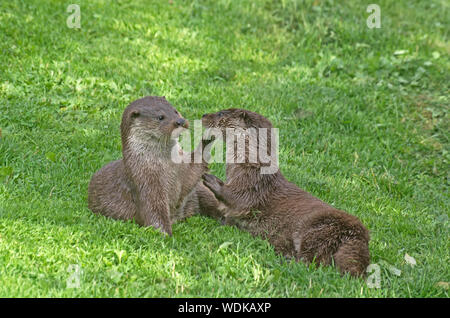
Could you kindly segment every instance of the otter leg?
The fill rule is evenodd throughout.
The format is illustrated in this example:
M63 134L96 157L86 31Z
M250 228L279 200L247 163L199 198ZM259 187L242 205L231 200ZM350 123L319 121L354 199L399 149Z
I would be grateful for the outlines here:
M101 214L105 216L120 220L129 220L133 218L136 212L136 206L133 200L131 190L127 181L124 173L122 160L117 160L106 165L94 174L90 182L88 189L88 206L91 211L97 214Z
M231 223L233 218L248 218L251 211L251 207L247 204L241 200L235 199L236 198L226 185L220 179L213 175L207 174L203 175L204 184L207 188L213 192L215 196L224 206L219 206L219 208L226 219L226 223Z
M227 204L229 202L225 202L225 200L222 189L223 189L224 184L222 180L221 180L215 176L210 174L204 174L202 177L204 181L203 182L205 186L209 188L218 200L222 201Z
M195 188L188 194L185 197L176 211L172 216L171 214L171 220L172 224L180 220L182 220L191 216L192 216L197 213L199 205L198 198Z
M362 276L370 262L368 246L369 237L368 232L360 222L353 216L337 210L331 210L318 213L312 213L303 219L298 231L294 232L293 242L297 255L297 259L301 259L307 262L314 262L318 264L329 265L333 262L342 274L349 272L351 276Z
M168 199L165 200L157 197L157 195L153 195L149 194L143 195L142 194L138 201L138 207L135 219L138 224L144 227L152 226L171 236L172 234L172 229L170 220L169 213Z
M172 230L170 218L169 198L166 190L167 186L155 175L154 171L133 171L134 175L130 173L131 185L134 202L136 203L137 210L136 208L135 220L138 224L144 227L152 226L171 236L172 234Z
M218 219L223 219L225 210L226 210L226 206L221 202L217 199L213 192L201 182L197 185L196 190L197 195L199 204L199 213L202 215L209 216Z

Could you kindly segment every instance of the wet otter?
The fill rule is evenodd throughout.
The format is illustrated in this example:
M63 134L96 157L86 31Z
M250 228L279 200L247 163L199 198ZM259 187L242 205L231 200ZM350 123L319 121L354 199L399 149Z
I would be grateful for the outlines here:
M204 174L204 184L212 190L216 196L225 206L222 211L222 218L225 224L235 225L241 228L266 239L274 246L276 251L286 256L300 260L328 265L334 261L341 273L349 273L353 276L363 276L369 263L369 233L357 217L337 209L316 198L285 179L278 167L274 174L262 174L260 170L264 167L258 159L256 163L248 163L249 152L258 150L247 147L245 154L245 163L226 163L226 184L215 176ZM241 128L245 129L254 128L272 128L271 122L261 115L250 111L239 109L228 109L216 113L203 115L202 122L206 128L218 128L224 133L226 128ZM247 145L251 144L246 140Z
M132 102L123 112L121 126L121 132L123 159L112 162L106 165L94 174L90 182L88 190L88 206L94 212L116 219L125 220L134 219L140 226L152 226L171 236L172 230L172 223L196 213L200 207L211 211L218 202L212 192L203 185L201 177L208 169L206 162L200 163L174 163L171 157L171 152L174 148L182 155L193 156L195 152L188 154L183 154L176 138L182 130L188 127L188 123L170 103L163 97L150 96ZM194 152L202 151L210 141L204 139Z

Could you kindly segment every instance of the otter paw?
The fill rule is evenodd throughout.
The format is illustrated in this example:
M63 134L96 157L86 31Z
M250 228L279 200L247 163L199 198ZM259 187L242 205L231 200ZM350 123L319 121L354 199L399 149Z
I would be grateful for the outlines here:
M214 184L218 184L219 186L223 186L224 184L224 182L220 179L214 175L205 173L205 174L202 175L203 180L209 183Z
M213 175L209 174L203 174L203 177L202 175L204 185L207 187L217 196L220 194L221 189L224 184L220 179Z

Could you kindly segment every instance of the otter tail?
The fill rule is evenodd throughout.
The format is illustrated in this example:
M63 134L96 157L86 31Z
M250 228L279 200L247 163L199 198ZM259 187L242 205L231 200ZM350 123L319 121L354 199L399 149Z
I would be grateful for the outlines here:
M368 250L369 235L368 231L356 217L339 210L329 210L318 213L312 213L303 219L301 229L294 238L296 253L298 258L308 262L313 262L318 264L329 265L333 262L342 274L348 273L353 276L358 277L364 275L366 269L370 262L369 249Z
M366 269L370 262L370 259L368 247L368 242L361 239L354 238L342 243L339 247L337 251L333 256L334 263L342 274L349 273L353 276L357 277L364 276Z

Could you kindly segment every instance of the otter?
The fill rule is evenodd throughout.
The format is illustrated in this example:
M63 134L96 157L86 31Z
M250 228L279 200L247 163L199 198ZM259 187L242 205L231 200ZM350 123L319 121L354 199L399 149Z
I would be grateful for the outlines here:
M368 245L369 239L369 232L357 217L335 208L308 193L286 179L277 166L274 173L262 175L261 170L265 165L259 159L252 163L248 159L251 151L257 151L256 147L251 150L246 139L245 159L243 163L226 163L226 183L211 174L203 175L204 183L215 195L221 203L221 212L219 217L224 224L233 225L268 240L274 246L275 251L289 258L294 258L309 263L328 265L334 263L342 274L347 273L354 277L363 276L370 261ZM268 119L257 113L241 109L227 109L220 112L202 115L202 123L205 128L219 129L224 136L226 128L242 128L245 132L250 128L266 128L268 132L273 126ZM257 137L261 140L266 138Z
M124 110L120 127L121 135L123 159L114 161L106 165L93 175L88 188L88 208L95 213L121 220L128 220L133 219L140 225L145 227L152 226L167 234L172 236L172 223L197 213L198 209L205 209L204 214L212 213L219 203L210 190L203 185L201 177L208 169L205 159L200 163L175 163L172 159L171 155L174 148L178 155L194 156L195 152L202 152L205 146L213 140L202 140L201 144L190 154L184 154L178 144L177 136L188 127L188 123L172 105L164 97L148 96L133 102Z

